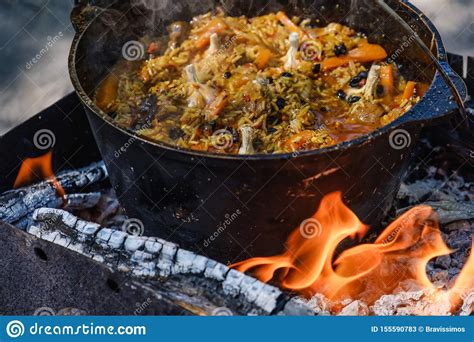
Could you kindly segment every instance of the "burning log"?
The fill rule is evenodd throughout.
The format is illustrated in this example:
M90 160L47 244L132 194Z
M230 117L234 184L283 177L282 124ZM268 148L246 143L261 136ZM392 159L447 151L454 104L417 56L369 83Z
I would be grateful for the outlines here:
M65 196L66 202L66 208L70 210L83 210L92 208L96 206L99 202L101 198L102 194L99 192L95 192L91 193L84 193L67 195Z
M21 222L27 220L36 209L45 207L52 208L58 208L63 206L69 199L71 207L85 207L92 206L97 199L98 194L86 194L76 195L74 193L80 192L92 184L100 182L108 178L108 174L104 164L100 162L91 165L81 169L65 172L57 176L56 181L47 180L40 183L6 192L0 196L0 220L9 223L25 227ZM72 193L75 195L64 196L60 195L57 188L59 186L67 193Z
M443 201L438 202L426 202L422 204L431 207L436 212L438 217L441 224L447 224L458 221L474 219L474 202L465 202ZM397 211L398 216L412 208L405 208Z
M258 315L281 314L297 315L310 314L312 310L300 302L289 300L289 297L276 288L261 282L207 258L182 249L176 245L157 238L130 235L125 232L101 227L97 224L84 221L63 210L45 208L36 210L33 215L34 223L27 231L34 236L54 243L84 255L108 266L144 281L152 287L156 294L195 314L202 315L220 315L247 314Z

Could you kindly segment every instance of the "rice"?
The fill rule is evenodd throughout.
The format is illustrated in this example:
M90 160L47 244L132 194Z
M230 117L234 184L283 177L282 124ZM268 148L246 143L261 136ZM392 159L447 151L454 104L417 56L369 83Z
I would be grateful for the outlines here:
M284 13L273 13L253 18L225 16L222 12L205 14L187 23L177 22L170 27L170 35L163 46L163 39L147 39L151 55L146 61L136 62L125 61L118 63L112 74L119 78L113 90L112 82L104 82L96 96L96 103L105 111L114 117L118 124L146 137L182 148L219 153L281 153L321 148L363 135L395 120L419 100L425 85L417 84L411 93L407 83L399 73L396 66L385 63L386 54L382 47L369 44L366 37L341 24L333 23L325 27L314 27L311 20L300 18L288 19ZM385 71L370 84L377 87L369 89L369 79L380 68ZM366 52L373 50L379 53L372 56ZM245 140L250 142L249 146L243 147Z

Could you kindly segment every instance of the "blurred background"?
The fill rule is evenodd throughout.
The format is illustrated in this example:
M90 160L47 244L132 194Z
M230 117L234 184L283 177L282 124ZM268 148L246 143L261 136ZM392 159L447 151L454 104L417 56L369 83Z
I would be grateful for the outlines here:
M69 20L69 14L73 5L73 0L0 0L0 109L0 135L52 104L72 91L67 68L68 52L74 33ZM411 0L414 4L421 8L440 30L449 51L460 54L474 56L474 0Z

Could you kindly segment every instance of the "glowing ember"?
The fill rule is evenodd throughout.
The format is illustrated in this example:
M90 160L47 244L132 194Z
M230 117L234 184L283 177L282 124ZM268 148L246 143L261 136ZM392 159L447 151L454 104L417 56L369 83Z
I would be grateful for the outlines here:
M374 243L361 245L348 249L335 258L335 252L340 243L348 238L362 238L368 229L342 201L342 196L340 192L327 195L322 201L319 208L312 218L304 221L290 236L286 243L286 252L282 255L265 258L254 258L232 265L236 269L243 272L249 271L256 277L265 282L272 280L279 282L281 287L309 297L319 293L334 301L341 301L348 298L362 300L370 306L383 295L392 293L402 281L409 281L424 289L435 289L426 274L426 267L430 260L436 257L452 253L443 240L436 215L430 207L420 206L409 211L389 225ZM437 290L440 298L450 298L453 310L462 302L461 297L474 287L474 258L472 254L452 289L448 291Z
M52 166L52 150L44 155L34 158L29 158L24 160L21 166L18 174L14 184L14 188L18 188L33 184L37 181L42 180L47 180L51 182L55 188L57 193L59 197L65 198L65 191L55 177Z

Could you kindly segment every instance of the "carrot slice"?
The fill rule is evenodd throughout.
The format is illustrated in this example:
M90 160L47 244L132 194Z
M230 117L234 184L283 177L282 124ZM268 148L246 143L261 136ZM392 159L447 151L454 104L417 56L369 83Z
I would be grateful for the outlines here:
M425 83L417 83L416 86L416 93L421 97L423 97L425 95L429 88L429 85Z
M114 111L113 105L117 97L118 91L119 81L118 77L113 74L111 74L105 78L100 85L96 95L96 103L98 107L106 113L110 113Z
M389 96L393 94L394 88L394 73L393 66L389 64L390 65L385 65L381 66L380 73L380 83L384 88L384 93Z
M228 96L226 92L222 91L214 100L213 102L209 104L207 114L207 119L210 120L216 120L220 113L228 103Z
M263 69L266 67L270 60L272 56L272 54L270 50L266 48L262 48L257 55L255 60L254 63L259 69Z
M276 15L277 19L289 30L292 32L296 32L300 35L300 39L307 35L306 34L303 30L298 27L291 19L287 16L285 12L281 11L279 11Z
M202 49L209 45L211 35L215 33L220 33L227 29L228 27L226 23L220 18L216 18L209 22L205 28L204 27L204 32L197 38L196 42L196 46L198 49Z
M413 96L415 92L416 82L410 81L408 81L403 94L403 99L410 100Z
M338 57L332 57L327 59L322 62L322 70L328 70L333 69L347 64L352 61L356 62L363 63L371 62L384 59L388 56L387 53L383 47L377 44L370 44L362 44L356 48L349 51L347 55L342 56Z

